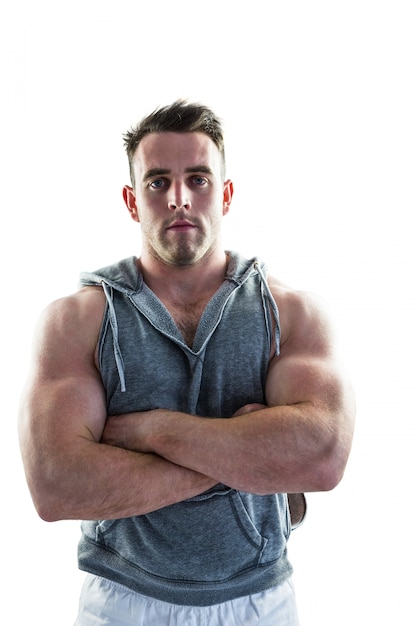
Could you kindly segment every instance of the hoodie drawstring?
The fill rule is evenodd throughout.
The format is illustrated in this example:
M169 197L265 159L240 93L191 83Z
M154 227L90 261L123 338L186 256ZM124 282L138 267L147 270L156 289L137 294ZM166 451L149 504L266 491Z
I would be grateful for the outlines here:
M258 273L260 277L261 281L261 285L262 297L264 301L266 300L269 305L274 317L275 323L275 355L279 357L280 351L280 326L279 313L278 308L274 299L271 292L265 276L258 261L255 261L254 266Z
M109 309L109 319L112 331L113 339L113 347L115 360L119 376L122 392L126 391L124 367L124 362L118 340L118 324L113 302L113 289L107 285L104 281L100 281L106 297Z
M123 358L118 339L118 326L116 314L113 301L113 288L101 279L101 284L108 304L109 314L109 320L112 331L114 356L118 372L122 392L126 392L125 374L125 370ZM280 325L278 308L269 287L265 276L261 268L260 262L255 261L254 266L260 277L261 285L262 299L266 306L269 306L274 318L275 324L275 353L278 357L280 353Z

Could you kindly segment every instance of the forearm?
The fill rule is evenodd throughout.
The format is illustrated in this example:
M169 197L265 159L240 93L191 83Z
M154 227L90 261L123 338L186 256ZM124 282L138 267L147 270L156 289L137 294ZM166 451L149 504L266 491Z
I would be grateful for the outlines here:
M101 380L89 380L87 376L82 379L70 377L62 377L42 385L35 380L28 387L22 398L19 413L19 438L26 475L32 498L40 516L47 521L63 519L114 519L144 514L197 495L213 486L215 481L190 469L176 465L154 454L143 454L103 443L101 439L106 420L105 409Z
M51 453L48 459L30 473L29 482L36 506L41 517L48 521L54 521L64 519L114 519L144 514L197 495L214 485L215 481L190 469L179 466L154 454L144 454L85 440L76 444L77 448L64 454Z
M281 406L262 409L256 412L227 419L217 419L197 417L177 412L157 410L141 415L136 432L136 437L142 448L150 450L172 462L212 477L219 482L240 490L259 494L285 492L315 491L331 488L329 474L334 475L333 464L337 461L337 435L328 428L328 418L322 420L313 407L301 406ZM133 429L129 429L132 437L129 446L133 447Z

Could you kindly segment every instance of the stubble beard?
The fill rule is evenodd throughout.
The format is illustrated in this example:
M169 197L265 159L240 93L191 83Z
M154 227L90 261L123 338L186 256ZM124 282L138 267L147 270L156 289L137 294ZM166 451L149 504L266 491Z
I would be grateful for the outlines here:
M173 242L168 233L165 233L159 240L157 245L152 246L153 256L166 265L174 267L188 267L194 265L204 257L208 251L204 236L200 233L192 240L187 232L183 234L177 233L175 236L177 240Z

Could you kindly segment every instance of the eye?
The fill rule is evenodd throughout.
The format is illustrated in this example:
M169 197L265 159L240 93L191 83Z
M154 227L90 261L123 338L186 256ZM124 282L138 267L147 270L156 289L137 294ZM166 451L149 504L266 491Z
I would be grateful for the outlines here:
M161 179L156 179L150 182L149 185L150 188L156 190L160 190L164 188L166 184L166 183L165 179Z
M203 186L207 184L208 182L208 181L205 177L199 176L196 176L192 177L192 182L197 186Z

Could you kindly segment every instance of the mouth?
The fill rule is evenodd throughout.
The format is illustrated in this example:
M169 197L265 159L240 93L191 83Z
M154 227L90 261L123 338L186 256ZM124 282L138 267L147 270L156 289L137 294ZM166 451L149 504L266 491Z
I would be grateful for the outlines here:
M192 229L196 228L196 225L186 220L177 220L169 226L168 227L167 229L172 231L181 232L185 232Z

